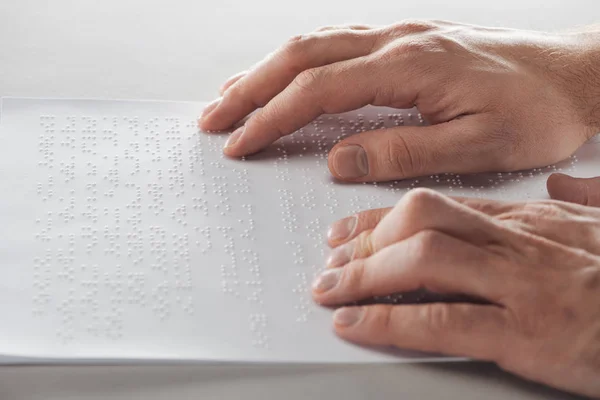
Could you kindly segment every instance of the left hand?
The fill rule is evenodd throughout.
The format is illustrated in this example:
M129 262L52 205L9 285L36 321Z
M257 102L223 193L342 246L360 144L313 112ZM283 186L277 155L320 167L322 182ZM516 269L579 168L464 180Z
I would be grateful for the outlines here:
M329 240L334 248L326 270L315 282L312 293L317 302L326 305L343 305L377 296L382 296L424 288L436 293L465 295L488 303L436 303L416 305L376 305L341 307L334 315L335 330L342 338L361 343L375 345L391 345L403 348L468 357L495 362L501 367L520 376L558 388L593 397L600 397L600 209L557 201L510 203L476 199L450 198L430 190L416 189L404 196L394 208L368 211L336 223ZM558 175L548 181L549 190L553 197L571 196L570 200L600 206L600 180L578 180Z

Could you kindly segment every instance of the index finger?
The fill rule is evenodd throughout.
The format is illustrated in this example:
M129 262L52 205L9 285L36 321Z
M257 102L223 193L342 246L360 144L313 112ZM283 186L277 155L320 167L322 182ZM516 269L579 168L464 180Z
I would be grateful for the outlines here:
M300 73L305 70L329 64L362 56L369 53L375 44L377 39L376 32L369 30L344 30L340 31L326 31L293 37L286 44L269 56L245 76L230 87L224 94L218 105L211 110L198 121L201 129L212 131L226 130L258 108L262 107L281 91Z

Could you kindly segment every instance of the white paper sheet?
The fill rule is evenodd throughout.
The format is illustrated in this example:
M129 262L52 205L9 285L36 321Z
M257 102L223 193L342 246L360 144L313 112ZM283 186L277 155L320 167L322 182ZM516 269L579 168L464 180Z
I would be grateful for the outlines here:
M313 304L308 290L315 274L322 270L327 253L324 237L329 223L363 209L393 205L408 189L429 186L446 193L505 199L547 198L544 178L555 170L586 177L600 172L600 143L588 143L573 157L556 166L521 173L468 176L441 175L387 184L337 184L330 178L325 157L333 142L356 131L386 126L420 123L417 112L370 108L338 116L326 116L260 154L243 161L223 158L221 149L227 135L197 133L196 117L202 108L202 103L77 100L4 99L2 105L0 147L0 351L9 361L56 360L129 360L314 362L435 361L445 358L409 352L362 348L338 339L331 330L331 311Z

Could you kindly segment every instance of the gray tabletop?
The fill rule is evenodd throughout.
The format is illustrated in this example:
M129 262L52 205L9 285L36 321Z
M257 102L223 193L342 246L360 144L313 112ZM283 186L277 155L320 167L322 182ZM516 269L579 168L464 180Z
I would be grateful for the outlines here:
M251 65L293 35L310 31L320 26L354 22L384 24L407 18L431 18L527 29L558 30L598 22L600 7L598 0L418 0L411 3L403 0L304 0L297 2L269 0L103 0L2 0L0 4L0 96L67 97L182 100L210 100L226 77ZM244 366L209 365L179 366L0 367L0 399L80 399L259 399L284 397L288 399L324 398L337 399L391 398L398 399L566 399L575 397L514 378L487 363L458 363L453 364L370 365L362 366Z

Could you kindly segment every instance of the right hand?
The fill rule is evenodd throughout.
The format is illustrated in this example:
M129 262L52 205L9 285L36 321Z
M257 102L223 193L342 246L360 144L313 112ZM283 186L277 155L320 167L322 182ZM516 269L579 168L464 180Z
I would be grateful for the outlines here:
M337 179L356 182L392 180L447 172L466 173L520 170L548 165L565 159L600 129L600 34L593 32L562 35L503 29L494 29L437 21L408 21L381 28L359 27L326 28L310 34L296 37L249 72L240 74L227 83L222 97L207 108L198 123L203 130L226 130L257 109L263 107L232 135L224 151L229 156L239 157L259 151L278 139L306 125L321 114L346 112L368 104L401 108L417 107L431 126L390 128L354 135L338 143L329 154L329 168Z

